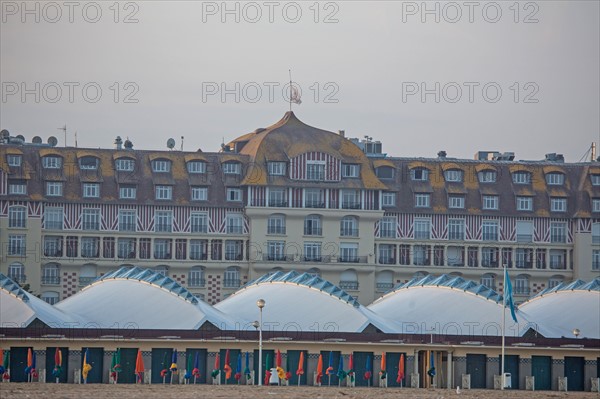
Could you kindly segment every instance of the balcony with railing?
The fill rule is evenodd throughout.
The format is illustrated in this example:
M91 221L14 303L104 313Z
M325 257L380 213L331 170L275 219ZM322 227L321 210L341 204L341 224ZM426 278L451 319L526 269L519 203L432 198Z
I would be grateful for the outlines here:
M484 267L493 268L497 268L499 264L498 260L491 259L487 259L483 258L481 262L481 266Z
M189 279L188 280L188 286L197 288L200 287L204 287L206 284L206 282L204 278L191 278Z
M228 226L227 229L227 233L230 234L242 234L243 232L242 226Z
M533 267L533 263L532 261L528 261L522 260L517 259L515 263L516 267L516 268L525 269L530 269Z
M533 240L533 236L530 234L517 234L517 242L522 243L531 243Z
M239 288L241 284L241 280L240 279L230 278L225 278L223 281L223 287L226 288Z
M526 296L530 295L530 287L526 286L515 286L514 290L514 294L517 295L521 295Z
M57 257L55 258L61 257L63 256L63 252L62 249L56 248L47 248L45 249L44 250L44 256L47 257Z
M321 236L322 234L322 228L320 227L305 227L304 230L304 235L311 236Z
M98 278L96 277L79 277L78 281L79 285L80 286L84 286L88 285Z
M367 256L340 256L342 257L338 257L338 262L343 263L367 263Z
M172 258L171 253L167 252L159 252L155 251L154 254L154 259L159 259L163 260L166 259L170 259Z
M191 251L190 254L190 259L193 260L208 260L208 253L199 251Z
M341 228L340 231L340 236L345 237L358 237L359 233L359 230L355 228Z
M272 262L279 261L290 262L294 260L294 256L293 255L279 254L263 254L262 258L264 262L265 261Z
M8 277L9 278L15 282L21 284L26 282L26 275L21 273L17 274L10 274L9 272Z
M155 224L155 232L172 232L172 224L168 223L159 223Z
M381 256L383 257L379 257L378 262L380 264L395 264L396 262L395 258L387 256Z
M284 226L270 226L268 229L267 234L278 235L285 235L286 233L286 227Z
M377 282L376 285L376 291L379 292L386 292L392 289L394 285L393 283L383 282Z
M46 285L59 285L60 283L60 277L58 276L42 276L41 279L41 284Z
M225 252L225 260L236 261L242 261L243 259L243 254L238 252Z
M341 289L348 290L358 290L359 286L359 282L357 281L341 281L339 282L339 286Z
M136 230L136 224L134 223L119 223L119 231L124 231L135 232ZM158 230L156 231L160 231L162 230Z
M331 261L331 256L327 255L325 256L303 256L302 258L304 262L311 262L330 263Z
M47 230L62 230L63 228L63 222L59 221L45 221L44 228Z
M391 229L382 229L384 230L380 230L380 237L383 238L396 238L396 234L395 230Z
M361 209L361 202L359 201L342 201L342 209Z
M550 269L565 270L566 268L566 263L564 259L551 259L550 262Z
M271 207L288 207L288 202L286 201L268 200L268 206Z
M325 202L319 201L306 201L305 204L305 208L325 208Z
M600 235L592 235L592 244L600 244Z

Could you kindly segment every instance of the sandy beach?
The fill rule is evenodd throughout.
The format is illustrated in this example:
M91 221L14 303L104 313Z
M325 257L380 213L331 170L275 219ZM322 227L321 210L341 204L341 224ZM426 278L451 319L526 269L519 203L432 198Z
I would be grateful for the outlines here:
M259 387L247 386L177 385L173 386L151 385L120 385L92 384L88 385L64 384L44 384L2 383L0 387L0 398L66 398L142 398L146 399L157 398L209 398L214 399L218 398L231 399L237 398L262 399L268 398L289 399L301 398L320 399L365 399L369 398L378 399L388 399L401 397L430 399L453 398L530 398L534 396L538 398L590 398L598 399L598 392L573 392L541 391L533 392L529 391L461 390L458 395L455 390L437 389L424 389L396 388L382 389L378 388L296 387Z

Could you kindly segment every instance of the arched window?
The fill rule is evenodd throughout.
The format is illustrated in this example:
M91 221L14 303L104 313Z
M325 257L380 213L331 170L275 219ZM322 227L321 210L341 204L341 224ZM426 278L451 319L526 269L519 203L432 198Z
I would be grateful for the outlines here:
M152 171L156 173L167 173L171 171L171 161L167 159L156 159L152 161Z
M358 219L353 216L346 216L341 219L340 225L340 236L349 237L358 237L359 233L358 226Z
M8 268L8 277L12 280L17 283L25 283L26 280L25 269L24 265L18 262L13 262L15 263L10 264Z
M79 159L79 165L81 170L97 170L99 165L99 159L93 156L85 156Z
M223 287L228 288L237 288L241 286L239 267L234 266L230 266L224 271Z
M481 277L480 284L481 284L493 290L495 289L495 278L496 278L495 274L490 273L486 273Z
M346 290L358 290L359 286L358 277L356 271L353 269L347 269L341 273L339 287Z
M205 268L202 266L195 266L190 269L188 276L188 287L205 287Z
M392 289L394 284L394 275L392 271L382 271L376 274L376 292L386 292Z
M274 214L270 215L268 219L267 234L286 234L286 219L285 215L281 214Z
M59 301L59 294L58 292L50 291L46 291L41 294L41 299L48 303L48 304L53 305Z
M45 285L56 285L60 284L60 268L59 264L55 263L50 263L43 266L42 269L41 283Z
M480 183L492 183L496 182L497 178L497 173L496 171L491 169L486 169L488 170L483 170L478 172L478 178Z
M449 169L451 170L446 170L444 173L445 180L448 182L462 182L463 180L463 171L459 169Z
M322 234L321 216L313 214L306 216L304 223L304 235L312 235L321 236Z
M26 226L27 214L27 210L25 206L10 206L9 209L9 227L14 228L25 228Z
M311 268L305 272L308 273L306 274L313 276L320 277L321 275L320 269L316 268Z
M79 284L80 286L84 286L89 284L94 281L97 277L97 266L94 264L87 264L83 266L82 266L80 270L79 277Z
M169 266L165 265L158 265L160 266L156 266L154 269L155 272L163 275L164 276L168 276L168 274Z
M381 179L390 179L394 178L394 168L389 166L382 166L375 169L376 175L378 177Z
M564 276L560 275L554 275L550 277L548 281L548 288L553 288L564 282Z
M529 280L529 276L524 274L520 274L522 275L518 275L515 279L514 289L514 293L517 295L529 295L530 293Z
M411 180L416 181L428 181L429 177L429 170L425 168L419 167L410 170L411 178Z

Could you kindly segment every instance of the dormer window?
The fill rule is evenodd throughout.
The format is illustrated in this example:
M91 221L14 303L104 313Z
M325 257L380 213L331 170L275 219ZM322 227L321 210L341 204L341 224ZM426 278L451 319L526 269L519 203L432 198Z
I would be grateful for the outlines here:
M120 158L115 161L115 169L118 171L133 171L135 167L135 162L133 159L125 158Z
M325 178L325 161L307 161L306 165L307 169L306 172L306 176L307 180L318 181L323 181Z
M520 171L518 172L513 172L512 177L513 183L518 184L530 184L531 182L531 174L528 172Z
M226 174L240 174L241 172L241 164L237 162L228 162L222 164L223 173Z
M20 167L22 163L22 157L21 155L9 154L7 156L7 162L9 167Z
M342 177L351 178L357 178L359 177L360 169L360 165L356 164L343 164L342 167Z
M564 183L564 174L560 173L548 173L546 176L546 181L548 185L563 185Z
M80 169L85 170L97 170L99 162L98 158L90 156L86 156L79 159L79 161Z
M42 167L45 169L60 169L62 166L62 158L58 156L46 156L42 158Z
M497 172L492 170L486 170L478 172L478 178L480 183L492 183L496 182L497 178Z
M394 178L394 168L387 166L383 166L376 168L375 173L376 171L376 176L382 179L390 179Z
M193 174L201 174L206 173L206 162L202 161L190 161L188 162L187 163L187 167L188 173Z
M424 168L413 168L415 169L411 169L411 179L414 181L428 181L429 171L428 169Z
M152 163L152 168L153 172L158 173L167 173L171 171L171 161L162 159L158 160L153 160Z
M449 182L462 182L463 178L463 172L464 171L455 169L453 170L448 170L444 172L444 176L446 181Z
M286 163L284 162L268 162L268 174L272 176L285 176L286 172Z
M600 186L600 174L591 174L590 176L591 182L593 186Z

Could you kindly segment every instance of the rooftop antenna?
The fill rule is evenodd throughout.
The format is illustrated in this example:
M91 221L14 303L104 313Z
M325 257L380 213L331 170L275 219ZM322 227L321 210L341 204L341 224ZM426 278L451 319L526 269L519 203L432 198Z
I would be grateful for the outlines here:
M301 96L299 90L293 84L292 78L291 69L289 69L290 87L290 92L289 103L290 111L292 111L292 103L300 105L301 103Z
M77 149L78 145L77 137L78 139L77 132L76 130L74 134L75 142L75 146Z
M184 147L184 136L181 136L181 142L180 149L183 153Z
M57 128L57 130L62 130L64 133L64 139L65 141L64 146L67 147L67 126L66 124L62 127Z

